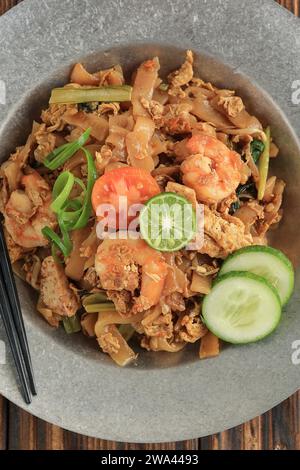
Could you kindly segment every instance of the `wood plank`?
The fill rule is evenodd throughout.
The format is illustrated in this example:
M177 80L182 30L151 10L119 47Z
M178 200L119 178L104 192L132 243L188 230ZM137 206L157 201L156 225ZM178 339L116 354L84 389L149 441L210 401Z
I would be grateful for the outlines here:
M37 448L37 419L28 413L23 411L15 405L11 403L9 405L9 413L8 418L9 422L8 437L8 448L14 450L20 449L27 450L33 450Z
M8 403L6 399L0 396L0 450L5 450L7 447L7 430L8 420L7 415Z
M22 1L23 0L1 0L0 3L0 15L4 14L7 11L11 8L13 7Z

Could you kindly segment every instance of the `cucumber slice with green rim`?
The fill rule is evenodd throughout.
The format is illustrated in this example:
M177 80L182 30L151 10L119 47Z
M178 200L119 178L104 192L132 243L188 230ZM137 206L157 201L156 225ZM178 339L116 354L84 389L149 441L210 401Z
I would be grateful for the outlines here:
M250 246L241 249L229 256L224 262L220 270L219 275L222 275L234 271L248 271L263 277L267 279L275 288L278 292L282 305L285 305L291 297L294 287L294 269L292 264L288 258L279 250L266 246Z
M139 220L140 224L140 230L142 237L147 243L150 246L158 251L169 252L177 251L186 246L195 237L196 231L196 213L191 203L184 197L172 192L165 192L157 195L148 200L145 205L140 214Z
M215 282L210 293L205 296L202 307L202 313L203 319L208 329L218 337L227 342L237 344L244 344L258 341L264 338L274 331L278 325L281 317L281 304L279 296L275 288L264 278L248 272L231 272L219 277Z

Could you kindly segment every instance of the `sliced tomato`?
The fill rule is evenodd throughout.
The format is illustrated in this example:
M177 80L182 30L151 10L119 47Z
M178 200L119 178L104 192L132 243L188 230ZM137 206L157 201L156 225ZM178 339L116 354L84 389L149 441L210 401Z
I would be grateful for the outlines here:
M96 214L98 207L102 204L111 204L115 209L118 214L119 212L120 196L126 197L128 210L133 204L144 203L152 197L160 193L160 189L156 181L149 172L143 169L130 167L123 167L114 169L106 173L98 179L95 183L92 194L92 204Z

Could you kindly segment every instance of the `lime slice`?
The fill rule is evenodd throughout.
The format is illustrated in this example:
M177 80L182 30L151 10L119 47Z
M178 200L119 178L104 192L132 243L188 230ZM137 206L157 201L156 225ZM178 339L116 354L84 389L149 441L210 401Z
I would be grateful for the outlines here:
M170 252L179 250L184 247L195 237L196 231L196 213L191 204L186 198L175 193L167 192L152 197L145 205L140 214L140 229L142 237L147 243L151 247L159 251L163 251Z

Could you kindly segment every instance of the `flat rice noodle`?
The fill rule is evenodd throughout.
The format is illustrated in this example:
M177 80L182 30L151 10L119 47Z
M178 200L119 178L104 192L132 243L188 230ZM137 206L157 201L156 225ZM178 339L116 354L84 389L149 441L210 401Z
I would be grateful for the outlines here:
M84 313L81 317L81 325L83 333L87 336L91 337L95 337L95 325L97 321L98 315L94 313Z
M72 251L69 257L67 258L66 263L65 273L67 277L75 281L79 281L83 276L86 262L87 258L80 256L80 249L83 243L88 237L90 235L91 229L90 227L84 227L84 228L71 232L71 238L73 245Z
M161 165L160 166L154 169L152 173L152 176L172 176L175 174L180 172L180 165L165 166Z
M247 128L252 129L258 129L262 130L262 125L256 117L251 115L247 112L245 108L239 113L234 117L229 115L224 107L218 104L219 99L219 95L216 95L210 102L211 107L225 116L236 128L245 129Z
M160 139L160 136L156 133L155 132L150 142L151 152L153 158L163 153L166 153L167 151L167 141Z
M38 300L37 306L37 310L44 318L48 323L49 325L55 327L56 329L59 325L59 323L62 319L62 318L47 307L45 305L41 299L40 297Z
M10 193L17 189L22 176L22 169L26 164L30 154L32 147L36 140L35 134L40 126L41 125L34 121L33 123L32 130L24 146L17 148L16 152L11 155L10 159L4 162L1 166L1 172L6 179L8 184L9 191Z
M84 67L81 63L77 63L73 68L72 72L71 73L70 82L72 83L76 83L80 85L94 86L98 86L100 81L99 77L96 76L89 73Z
M91 136L100 142L104 142L108 134L108 122L105 118L92 113L87 113L80 111L76 113L70 112L66 112L63 116L64 121L68 124L72 125L76 127L79 127L84 130L91 128Z
M255 116L251 116L244 108L238 115L234 117L228 116L228 118L232 123L235 127L243 129L249 128L250 129L257 129L262 130L262 126L260 122Z
M108 163L108 166L107 164L104 170L104 173L106 173L113 170L114 169L128 167L128 165L124 163L120 162L110 162L112 163Z
M9 193L11 193L16 190L21 179L22 175L21 167L17 161L7 160L2 164L1 168L1 172L6 179L8 184Z
M207 295L210 292L212 284L212 276L202 276L196 272L194 271L192 276L192 280L190 288L193 292Z
M138 313L138 314L127 317L121 316L118 312L111 310L113 311L102 312L98 314L98 318L95 327L95 333L98 338L102 333L103 335L104 330L107 325L116 324L131 324L136 322L140 322L143 319L145 312Z
M168 265L168 270L164 285L163 294L165 296L169 295L175 292L181 293L185 295L188 290L188 285L187 278L184 272L176 266L174 254L170 253L164 253L164 257Z
M191 109L191 114L195 115L197 118L202 120L206 122L212 123L216 128L221 129L225 128L232 127L231 122L223 115L219 112L214 109L210 104L209 100L204 96L198 96L196 99L188 101L193 105L192 111Z
M164 351L174 353L178 352L184 348L186 344L185 342L170 342L165 338L155 337L151 337L150 340L150 349L154 351Z
M208 331L204 337L202 337L200 344L199 356L201 360L202 359L210 358L218 356L220 352L220 343L219 338L216 337L212 332Z
M87 239L82 242L81 249L82 255L85 257L86 261L84 266L84 270L85 270L95 265L95 257L100 240L97 236L96 230L96 226L94 226Z
M114 147L113 152L113 156L124 160L127 156L126 142L125 140L128 133L133 130L134 126L134 120L131 114L127 112L120 115L113 116L109 116L109 134L106 140L106 144L110 144Z
M241 220L244 224L247 232L249 233L252 226L256 221L258 217L257 213L252 208L247 205L244 205L238 209L234 214L234 217L236 217Z
M127 134L126 139L126 144L129 163L130 161L131 166L138 168L142 168L151 172L155 167L153 159L151 153L150 142L155 130L155 124L149 117L145 117L139 116L136 121L136 123L133 131Z
M163 105L165 105L167 104L169 100L169 96L167 91L163 91L158 88L156 88L153 93L152 99L157 102Z
M267 180L263 200L265 202L269 202L273 199L274 195L274 190L277 178L276 176L272 176Z
M120 366L123 367L127 365L137 357L133 350L130 348L128 344L115 325L110 325L105 328L105 332L103 334L109 333L118 344L119 348L117 352L109 352L110 357ZM99 345L101 348L101 336L98 340Z
M137 73L134 82L132 93L132 97L133 115L136 119L137 116L143 116L147 117L149 115L145 108L141 105L141 97L149 101L152 100L154 90L158 76L158 71L160 68L159 59L156 57L151 60L149 60L141 64L137 71Z

